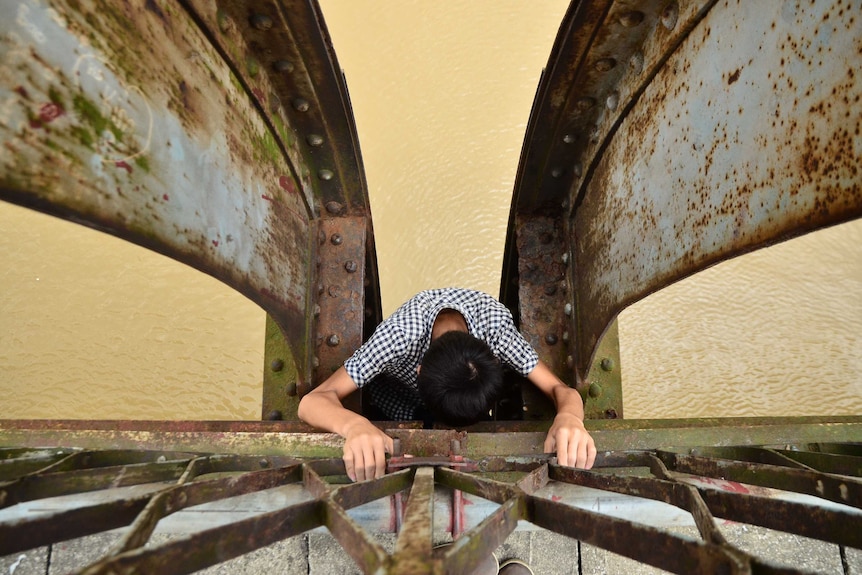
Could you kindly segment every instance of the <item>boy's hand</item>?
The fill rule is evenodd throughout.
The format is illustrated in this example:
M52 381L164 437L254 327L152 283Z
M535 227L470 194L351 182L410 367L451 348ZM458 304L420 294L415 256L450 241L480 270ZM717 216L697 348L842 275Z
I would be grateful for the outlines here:
M574 415L566 413L558 413L555 418L544 443L544 453L556 452L559 465L589 469L593 466L596 456L596 449L593 439L584 427L583 421Z
M385 454L393 452L393 440L379 429L364 418L350 426L346 431L345 438L343 459L348 477L354 481L362 481L382 477L385 473L386 463Z

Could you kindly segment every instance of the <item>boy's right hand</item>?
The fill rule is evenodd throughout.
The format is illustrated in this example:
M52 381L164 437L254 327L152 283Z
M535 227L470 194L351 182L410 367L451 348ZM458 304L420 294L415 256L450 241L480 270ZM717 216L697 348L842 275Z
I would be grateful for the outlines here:
M343 459L348 477L354 481L360 481L382 477L386 470L386 462L385 453L393 453L393 439L371 423L372 422L363 419L354 423L346 430Z

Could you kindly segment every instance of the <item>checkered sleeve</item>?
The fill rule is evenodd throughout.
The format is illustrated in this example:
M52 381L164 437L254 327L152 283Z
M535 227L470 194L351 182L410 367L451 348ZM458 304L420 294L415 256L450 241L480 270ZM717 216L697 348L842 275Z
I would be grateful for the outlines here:
M496 356L524 376L528 375L536 366L539 360L537 353L515 327L511 314L504 306L500 305L501 310L495 313L494 329L487 342Z
M385 321L379 325L370 338L345 361L344 366L348 374L358 387L362 387L378 375L383 373L385 369L403 355L408 343L405 335L395 323Z

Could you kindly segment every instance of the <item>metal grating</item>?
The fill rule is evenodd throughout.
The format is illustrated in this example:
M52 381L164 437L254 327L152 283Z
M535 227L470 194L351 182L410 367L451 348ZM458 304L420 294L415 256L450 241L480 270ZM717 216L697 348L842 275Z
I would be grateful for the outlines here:
M854 442L657 450L610 451L601 453L592 472L561 467L546 456L487 456L472 460L460 454L460 441L452 439L449 456L391 457L390 472L382 479L352 484L345 482L343 463L338 458L301 459L279 456L226 455L169 451L85 450L62 448L0 448L0 508L7 509L29 501L133 485L156 484L149 493L109 498L83 506L0 522L0 556L127 526L116 546L79 573L190 573L319 527L326 527L365 573L469 573L478 567L524 521L571 538L574 554L580 541L674 573L807 573L793 567L775 565L726 541L717 519L756 525L833 543L862 549L862 443ZM146 543L161 520L183 509L285 485L301 486L303 495L258 515L155 545ZM691 514L701 539L692 539L641 523L574 506L559 487L581 486L666 503ZM348 510L382 498L390 498L397 540L390 554ZM435 548L432 540L435 529L434 486L452 491L452 517L448 527L455 539L451 546ZM456 520L461 492L496 503L492 513L468 530ZM765 494L771 489L796 495L785 497ZM729 491L720 487L729 481L741 486Z

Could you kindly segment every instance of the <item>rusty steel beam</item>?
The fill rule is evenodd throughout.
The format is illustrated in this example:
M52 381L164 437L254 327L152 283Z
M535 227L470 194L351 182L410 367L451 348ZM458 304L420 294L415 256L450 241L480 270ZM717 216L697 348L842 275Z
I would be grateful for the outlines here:
M862 208L860 164L862 160L860 53L862 22L853 10L829 0L794 5L745 3L709 0L648 0L624 3L605 1L573 2L563 22L536 97L517 176L504 269L504 291L518 268L519 230L542 218L560 219L567 237L566 251L558 255L571 263L572 350L577 379L586 386L596 346L615 316L628 305L669 284L723 260L810 231L860 217Z
M363 229L357 264L367 277L377 280L370 218L365 180L346 87L315 0L204 2L196 0L139 1L122 4L83 2L17 0L0 4L0 140L4 151L0 160L0 198L89 226L163 253L218 278L262 306L274 320L290 350L281 358L294 386L308 385L311 375L311 311L316 302L315 268L319 219L352 217ZM372 318L379 317L379 287L370 286ZM361 336L364 303L356 308ZM265 404L275 405L275 399L265 393Z

